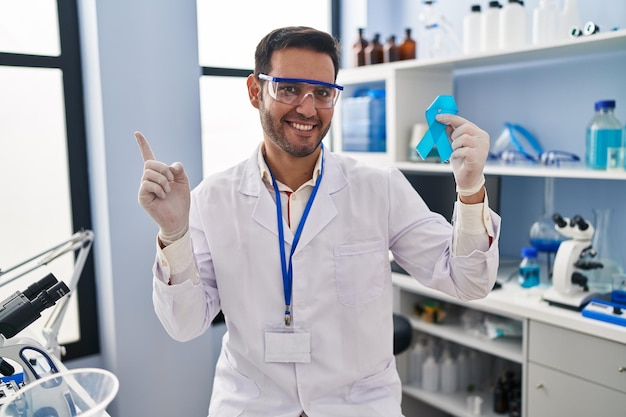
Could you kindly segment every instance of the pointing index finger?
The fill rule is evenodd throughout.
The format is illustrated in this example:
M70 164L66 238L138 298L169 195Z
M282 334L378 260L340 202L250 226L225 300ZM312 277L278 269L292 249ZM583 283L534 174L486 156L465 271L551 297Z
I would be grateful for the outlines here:
M151 160L156 160L155 156L147 140L142 133L138 131L134 133L144 162Z

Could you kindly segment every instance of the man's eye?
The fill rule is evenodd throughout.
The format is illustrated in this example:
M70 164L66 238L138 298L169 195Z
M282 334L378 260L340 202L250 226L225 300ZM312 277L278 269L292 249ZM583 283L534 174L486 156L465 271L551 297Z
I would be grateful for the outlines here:
M331 97L332 94L330 89L326 88L320 88L316 90L316 95L320 97L325 98Z
M298 95L299 93L299 89L297 86L293 85L281 85L279 89L279 90L282 94L289 95Z

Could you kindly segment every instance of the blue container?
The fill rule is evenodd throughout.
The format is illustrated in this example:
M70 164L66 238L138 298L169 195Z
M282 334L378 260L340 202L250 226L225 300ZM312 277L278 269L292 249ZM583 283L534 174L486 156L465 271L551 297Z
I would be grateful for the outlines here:
M595 103L595 114L587 126L586 141L586 164L589 168L596 169L607 169L607 153L609 147L623 147L623 129L622 124L615 115L614 110L616 106L615 100L602 100Z
M386 152L386 129L385 90L377 89L358 90L354 97L346 98L342 99L342 150L352 152Z
M540 284L540 267L537 261L538 251L533 247L524 247L521 252L522 260L519 266L518 273L518 281L520 285L525 288L528 288L536 286Z

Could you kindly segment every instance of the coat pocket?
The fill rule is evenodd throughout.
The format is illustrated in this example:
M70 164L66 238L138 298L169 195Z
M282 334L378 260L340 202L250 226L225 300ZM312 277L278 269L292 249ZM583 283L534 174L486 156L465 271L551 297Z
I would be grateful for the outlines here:
M260 393L259 388L255 382L238 371L233 364L229 354L223 349L216 366L213 392L211 400L209 414L210 416L231 417L241 416L250 401L258 397Z
M383 240L337 246L334 250L336 274L336 282L339 301L348 306L359 306L375 300L382 294L385 280L388 275L389 259L388 249Z

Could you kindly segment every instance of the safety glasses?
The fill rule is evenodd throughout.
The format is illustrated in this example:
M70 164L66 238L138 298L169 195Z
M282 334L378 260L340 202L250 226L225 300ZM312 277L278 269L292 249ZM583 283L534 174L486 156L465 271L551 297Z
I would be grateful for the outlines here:
M343 86L316 80L295 78L285 78L275 77L264 74L259 74L258 78L262 80L267 81L269 94L275 100L281 103L293 106L299 106L310 95L313 100L315 108L322 109L333 108L338 100L341 92L344 88Z

